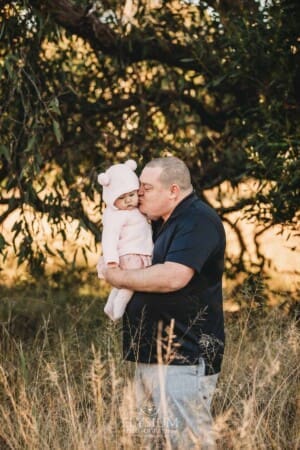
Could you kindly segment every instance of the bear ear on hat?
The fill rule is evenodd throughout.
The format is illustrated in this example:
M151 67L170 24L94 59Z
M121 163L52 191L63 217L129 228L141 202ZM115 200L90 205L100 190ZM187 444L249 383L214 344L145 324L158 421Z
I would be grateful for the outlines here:
M103 186L108 186L110 182L110 178L108 174L105 172L98 174L98 183Z
M137 163L132 159L130 159L126 161L125 164L127 166L133 171L135 171L137 167Z

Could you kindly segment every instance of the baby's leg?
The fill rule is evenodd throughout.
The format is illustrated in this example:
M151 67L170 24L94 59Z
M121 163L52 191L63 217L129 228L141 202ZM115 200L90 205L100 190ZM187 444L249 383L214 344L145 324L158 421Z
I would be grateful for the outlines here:
M123 315L126 309L127 305L131 298L133 294L133 290L123 289L119 289L117 294L113 299L113 316L112 320L116 320L120 319Z
M128 303L133 295L133 291L126 289L119 289L113 288L110 294L107 302L103 311L114 321L120 319L124 313ZM151 260L150 256L141 255L133 254L128 254L120 257L120 267L123 269L137 269L141 268L146 267L151 264Z
M109 295L108 299L104 308L104 312L109 316L111 320L115 321L121 318L125 311L127 305L131 297L132 297L133 291L125 289L121 289L113 288Z
M118 294L119 289L115 288L112 288L107 301L105 305L104 310L105 314L109 316L111 320L115 320L114 317L114 311L113 313L114 305L114 300L115 298Z

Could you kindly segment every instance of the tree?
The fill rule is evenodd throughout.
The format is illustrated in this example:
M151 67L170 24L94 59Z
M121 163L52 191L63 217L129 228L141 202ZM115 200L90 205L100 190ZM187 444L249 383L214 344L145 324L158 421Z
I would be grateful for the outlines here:
M219 212L224 218L228 212L242 210L268 225L278 223L294 228L299 196L299 146L300 74L299 39L300 7L297 1L289 0L260 3L253 0L213 2L140 0L122 2L114 1L91 2L68 0L17 0L2 3L0 62L1 78L1 110L0 183L1 224L16 209L32 208L33 213L46 215L54 233L60 233L65 240L64 224L66 220L78 219L78 226L89 229L98 241L101 237L100 224L93 221L83 206L85 197L93 200L99 191L95 174L117 160L123 160L128 156L136 158L141 166L151 158L169 152L185 159L191 171L196 190L207 201L205 190L228 182L234 187L246 179L254 179L258 182L256 194L250 197L239 197L230 207L220 206ZM31 225L23 215L14 223L14 245L20 263L28 261L33 272L41 273L48 252L54 252L47 246L39 246ZM3 256L9 244L0 234L0 246Z

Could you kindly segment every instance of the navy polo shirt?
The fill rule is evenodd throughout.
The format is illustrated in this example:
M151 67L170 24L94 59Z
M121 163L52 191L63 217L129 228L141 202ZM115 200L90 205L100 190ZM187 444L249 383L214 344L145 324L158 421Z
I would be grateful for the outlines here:
M213 209L203 202L193 193L188 196L178 205L165 223L161 220L153 223L153 237L154 243L153 264L163 263L167 261L179 263L195 269L194 275L188 284L180 290L168 293L152 292L135 292L127 307L123 323L123 350L125 360L147 363L158 363L178 365L189 365L196 364L202 356L206 364L206 374L212 374L220 371L225 342L222 300L222 277L224 268L225 234L221 220Z

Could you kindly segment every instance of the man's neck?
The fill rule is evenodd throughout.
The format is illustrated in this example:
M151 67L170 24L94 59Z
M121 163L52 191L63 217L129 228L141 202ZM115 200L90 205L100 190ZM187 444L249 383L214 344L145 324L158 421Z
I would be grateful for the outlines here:
M186 191L179 196L174 203L171 208L170 211L162 216L163 221L166 222L172 214L173 212L180 203L193 192L193 188L189 189L191 190Z

